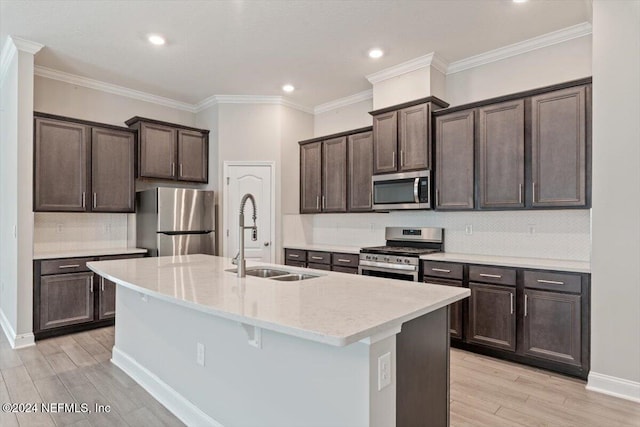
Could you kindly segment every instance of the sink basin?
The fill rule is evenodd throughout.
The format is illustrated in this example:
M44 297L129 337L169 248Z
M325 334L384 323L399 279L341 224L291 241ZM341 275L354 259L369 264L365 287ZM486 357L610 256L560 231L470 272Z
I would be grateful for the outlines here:
M264 278L270 278L279 276L283 276L289 274L289 272L282 270L266 268L256 267L250 267L246 269L246 275ZM237 273L237 269L229 269L228 272Z
M272 277L271 280L286 281L294 281L305 280L315 278L320 276L309 274L289 274L285 275L276 277Z

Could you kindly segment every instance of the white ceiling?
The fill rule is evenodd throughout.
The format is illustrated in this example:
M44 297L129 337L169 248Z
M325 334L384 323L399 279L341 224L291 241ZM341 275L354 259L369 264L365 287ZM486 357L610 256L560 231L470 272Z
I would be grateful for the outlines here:
M449 61L454 61L590 20L590 0L533 0L519 5L507 0L330 1L326 0L270 1L233 0L223 1L72 1L0 0L0 43L4 43L9 34L46 45L36 56L36 64L62 71L190 103L196 103L214 94L253 95L282 95L281 85L290 82L298 89L287 97L299 104L313 106L371 88L364 76L433 51ZM151 32L163 34L169 42L164 47L154 47L147 42L146 35ZM387 54L379 60L368 59L366 52L373 46L381 46Z

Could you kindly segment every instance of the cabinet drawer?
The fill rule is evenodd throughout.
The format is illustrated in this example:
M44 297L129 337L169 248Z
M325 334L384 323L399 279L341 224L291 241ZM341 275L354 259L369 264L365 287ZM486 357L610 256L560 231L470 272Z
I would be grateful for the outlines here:
M516 270L512 269L484 266L469 266L469 281L489 283L510 286L516 286Z
M353 274L358 274L358 269L356 268L348 267L344 267L335 265L332 267L332 271L344 273Z
M58 259L42 261L41 264L41 275L84 272L90 271L86 265L87 262L95 261L95 258L89 257L85 258L76 258Z
M533 271L524 271L524 283L526 288L540 289L572 293L581 293L581 276L572 274L551 272Z
M307 259L307 251L303 250L293 249L285 249L285 258L288 262L289 260L293 261L296 261L304 263Z
M311 263L311 262L307 264L308 268L313 269L329 271L331 270L331 266L329 264L325 264Z
M307 254L307 260L309 263L324 264L330 264L331 262L331 254L328 252L323 252L309 251Z
M354 254L340 253L332 253L331 258L332 256L332 265L337 266L350 267L355 268L353 267L358 267L359 263L359 255Z
M444 278L457 279L461 280L463 276L463 265L461 264L443 262L429 261L424 261L423 266L424 276L431 276Z
M286 260L285 263L285 265L295 267L304 268L306 267L306 263L301 261Z

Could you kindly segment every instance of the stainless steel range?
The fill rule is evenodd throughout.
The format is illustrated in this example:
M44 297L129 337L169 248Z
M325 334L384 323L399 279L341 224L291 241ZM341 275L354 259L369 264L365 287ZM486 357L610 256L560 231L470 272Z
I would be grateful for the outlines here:
M360 252L359 274L379 277L392 278L403 280L418 281L420 276L420 256L429 253L440 252L444 251L444 230L440 228L419 228L397 227L385 227L386 246L382 246L362 248Z

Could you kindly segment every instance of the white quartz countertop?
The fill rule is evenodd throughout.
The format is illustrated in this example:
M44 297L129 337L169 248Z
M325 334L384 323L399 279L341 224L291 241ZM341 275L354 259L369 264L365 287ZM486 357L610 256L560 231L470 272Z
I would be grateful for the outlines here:
M147 249L135 248L112 248L110 249L88 249L68 250L35 252L33 258L35 260L62 258L87 257L98 256L119 255L147 253Z
M296 249L314 251L316 251L342 253L359 254L361 247L349 246L326 245L308 244L286 244L282 247L289 249Z
M310 269L302 269L272 264L273 268L304 273L318 274L322 277L300 281L284 282L248 276L240 279L234 273L225 271L232 268L231 259L206 255L187 255L172 257L155 257L138 259L92 262L87 264L91 270L120 285L150 296L224 318L298 337L336 346L344 346L398 327L405 322L438 309L469 296L470 290L456 287L442 286Z
M438 253L423 255L419 258L426 260L449 262L455 262L475 264L481 264L501 266L564 271L568 272L591 273L590 262L537 258L511 257L468 254L454 253L445 253Z

